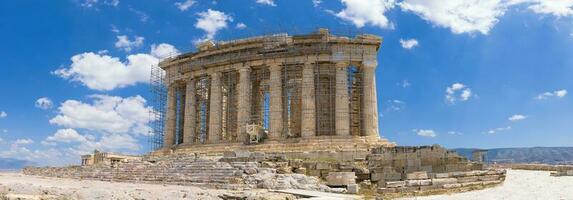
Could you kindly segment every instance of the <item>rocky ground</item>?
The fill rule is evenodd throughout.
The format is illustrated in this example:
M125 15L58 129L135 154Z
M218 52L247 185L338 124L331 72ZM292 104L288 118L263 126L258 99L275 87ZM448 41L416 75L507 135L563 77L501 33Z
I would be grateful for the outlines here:
M483 199L496 200L522 200L526 199L531 200L573 200L573 176L554 177L550 176L548 171L507 170L507 174L505 182L496 187L468 192L462 193L449 194L418 197L403 198L402 200L479 200Z
M209 189L202 189L197 187L187 186L147 184L108 182L88 180L79 180L28 176L17 173L2 172L0 175L0 199L103 199L107 200L112 199L199 199L204 200L240 197L256 200L261 199L296 199L291 195L272 192L264 190L233 191Z

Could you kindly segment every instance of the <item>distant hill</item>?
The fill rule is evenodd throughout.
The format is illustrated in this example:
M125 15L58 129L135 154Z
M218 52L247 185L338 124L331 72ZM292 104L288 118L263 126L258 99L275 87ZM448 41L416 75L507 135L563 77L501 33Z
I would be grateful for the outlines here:
M500 162L523 163L534 163L557 164L573 164L573 147L531 147L529 148L502 148L488 149L487 158L488 162ZM453 149L461 155L467 157L471 160L471 156L474 149L462 148Z
M31 166L36 164L30 161L10 158L0 158L0 170L17 170L21 169L25 166Z

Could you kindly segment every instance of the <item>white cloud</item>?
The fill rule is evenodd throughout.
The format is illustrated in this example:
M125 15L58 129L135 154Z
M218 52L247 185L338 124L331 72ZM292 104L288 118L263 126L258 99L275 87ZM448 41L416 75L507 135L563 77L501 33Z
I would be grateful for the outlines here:
M243 23L238 23L235 28L238 29L243 29L247 27L247 25Z
M84 0L86 1L82 1L84 2L80 4L82 6L88 8L94 7L98 2L98 0Z
M34 143L34 141L30 139L18 139L12 143L14 144L12 145L26 145Z
M498 18L503 15L508 5L502 0L404 0L398 4L403 11L408 11L412 12L435 25L451 29L452 32L457 34L464 33L478 32L483 34L487 34L499 20Z
M512 121L513 122L523 120L527 118L528 117L523 115L517 114L515 115L514 115L508 118L508 120Z
M382 28L393 28L392 24L387 18L384 14L395 6L395 0L367 0L369 1L361 0L341 0L345 7L343 10L335 14L338 17L344 20L352 22L356 27L360 28L368 24L374 26Z
M272 6L276 6L276 5L273 0L256 0L256 3L267 5Z
M50 99L46 97L42 97L42 98L37 99L35 103L35 107L46 110L52 108L53 104L53 103Z
M0 111L0 118L4 118L8 116L8 114L4 111Z
M562 17L569 16L573 15L573 0L516 0L519 1L523 1L530 4L528 8L536 13L543 14L551 14L557 17Z
M155 57L161 59L162 59L179 55L180 53L178 49L177 49L172 45L164 43L163 43L156 45L157 44L153 44L151 47L151 51L150 54Z
M461 83L455 83L448 87L447 86L445 97L447 102L453 104L458 101L467 101L473 95L471 89Z
M66 129L60 129L56 131L57 132L53 135L46 138L46 141L51 142L61 142L65 143L76 142L86 142L87 140L85 136L79 134L76 130L68 128Z
M463 135L463 133L455 131L448 131L447 133L450 135Z
M313 6L316 7L320 6L320 5L322 2L322 0L312 0Z
M193 0L187 0L183 2L176 2L175 4L180 11L185 11L187 10L197 2Z
M423 129L417 130L419 129L413 129L412 131L416 133L419 136L428 137L432 137L432 138L437 136L436 132L434 130L428 129Z
M408 49L412 49L414 47L418 46L419 43L418 42L416 39L411 39L403 40L405 39L400 39L400 43L403 48Z
M545 92L541 94L539 94L536 98L536 99L541 100L547 99L553 97L562 98L566 96L568 92L564 89L560 90L558 90L551 92Z
M387 103L387 107L386 111L388 112L392 111L394 112L402 110L406 105L406 103L405 102L400 100L395 99L393 100L389 100Z
M85 0L80 4L82 7L91 8L96 7L99 2L99 0ZM109 6L117 7L119 5L120 1L118 0L107 0L102 3Z
M152 44L150 54L133 54L127 56L127 61L122 61L118 58L107 55L107 51L101 51L97 53L87 52L75 55L71 57L72 64L68 67L63 67L53 72L52 73L64 79L74 82L79 82L91 89L103 91L126 87L140 83L148 83L151 66L158 64L159 60L166 57L180 54L179 50L170 44L162 43L158 45Z
M234 18L222 12L215 10L208 9L208 11L196 13L199 17L195 25L195 27L202 30L206 32L205 36L201 39L194 42L198 43L207 40L213 40L217 32L222 29L227 28L227 21L232 22Z
M111 90L137 84L138 83L145 83L149 82L149 75L151 66L157 64L159 60L155 57L148 54L136 54L127 56L127 62L121 62L119 58L113 57L103 54L98 54L91 52L74 55L71 59L72 63L69 68L62 68L55 71L53 73L63 78L76 82L80 82L91 89L98 90Z
M114 6L112 7L117 7L119 5L120 1L118 0L111 0L103 2L107 5Z
M143 45L144 39L144 37L142 37L136 36L133 41L130 41L128 37L129 36L123 35L119 35L121 36L117 36L117 42L115 43L115 47L123 50L126 52L130 52L132 49L137 48Z
M68 128L77 128L110 133L132 133L138 135L149 135L147 123L150 121L149 116L149 111L153 108L145 106L146 100L140 96L136 96L124 98L115 96L99 95L91 95L92 103L86 103L75 100L66 100L58 109L58 115L48 121L51 123Z
M492 129L486 132L489 134L494 134L499 132L511 130L512 127L510 126L506 126L508 127L503 127Z

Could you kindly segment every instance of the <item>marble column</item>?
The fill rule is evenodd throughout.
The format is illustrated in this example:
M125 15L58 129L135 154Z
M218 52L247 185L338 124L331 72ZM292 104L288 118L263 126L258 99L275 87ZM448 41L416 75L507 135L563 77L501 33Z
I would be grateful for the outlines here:
M195 80L191 79L190 78L187 82L186 87L185 112L184 121L183 140L183 144L191 144L195 142L195 138L196 138L195 134L196 118L196 112L195 105L196 107L195 91L196 93L195 84Z
M209 125L208 139L208 143L218 143L221 139L222 112L222 97L221 80L221 76L222 76L221 72L214 72L210 74L211 78L211 83L210 98L209 96L210 102Z
M281 67L279 63L272 63L269 65L270 73L270 93L270 119L268 139L273 140L277 140L282 136L283 128L283 119L282 90Z
M349 100L348 77L348 63L344 62L336 62L336 82L335 97L336 95L335 104L335 117L336 121L335 125L336 131L336 135L342 136L346 136L350 135L350 116L349 112L350 108Z
M167 97L166 120L166 122L164 130L164 142L163 147L167 148L171 148L174 144L175 146L176 120L177 113L176 110L176 105L177 101L176 96L176 88L173 84L169 86L168 85Z
M304 64L302 71L302 102L301 106L302 110L301 129L301 137L305 138L314 137L316 136L316 120L315 91L315 87L314 64L309 62L308 62Z
M249 66L245 66L239 69L239 74L238 93L239 91L237 102L238 107L237 120L238 126L237 124L238 130L238 141L242 143L247 141L246 125L250 122L251 100L251 81L250 76L251 70Z
M363 112L363 120L364 136L379 136L378 123L378 115L377 102L376 89L375 70L377 65L377 61L364 61L362 66L363 74L363 95L362 99L363 107L362 114Z

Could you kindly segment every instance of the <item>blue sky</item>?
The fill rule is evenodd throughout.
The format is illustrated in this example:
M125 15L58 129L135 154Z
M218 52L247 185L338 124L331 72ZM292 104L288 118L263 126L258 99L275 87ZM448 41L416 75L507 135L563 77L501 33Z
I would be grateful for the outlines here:
M378 56L377 83L381 136L400 145L440 144L450 148L461 147L492 148L496 147L573 146L573 100L568 92L573 89L573 0L471 0L465 1L443 0L343 0L339 1L235 0L204 1L174 0L137 1L131 0L78 0L44 1L0 1L0 154L0 158L20 158L42 164L58 165L79 162L79 156L96 148L115 152L142 153L147 151L147 110L151 109L148 79L149 66L165 56L193 50L196 43L210 39L218 41L278 32L307 33L323 26L339 33L360 32L378 35L385 38Z

